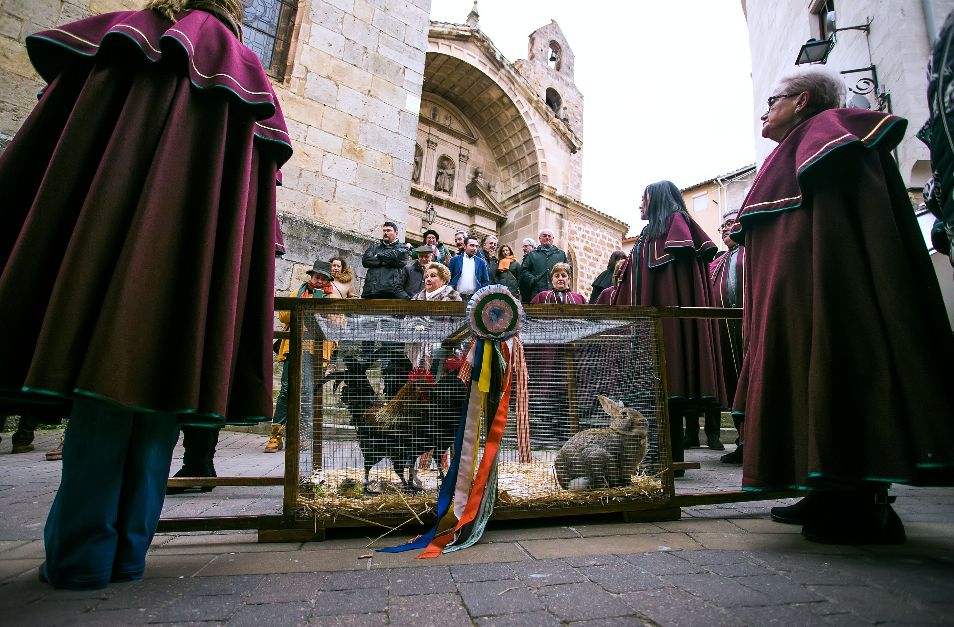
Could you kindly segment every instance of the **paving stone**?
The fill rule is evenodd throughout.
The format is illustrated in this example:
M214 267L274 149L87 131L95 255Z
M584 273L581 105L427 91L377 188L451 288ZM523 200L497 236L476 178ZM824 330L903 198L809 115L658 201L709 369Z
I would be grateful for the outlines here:
M471 622L467 610L464 606L460 596L455 593L429 594L413 596L392 596L389 605L389 616L391 625L406 625L418 627L446 627L450 625L465 625Z
M835 605L842 607L868 621L887 622L902 621L928 623L933 621L935 617L934 612L911 604L904 598L886 591L867 586L851 585L842 585L838 586L813 586L814 591Z
M569 529L575 532L577 536L586 537L595 537L619 535L647 534L645 533L658 534L667 531L656 523L595 523L570 527Z
M98 606L96 610L139 609L154 609L162 607L179 597L178 589L181 584L177 579L153 579L114 585L107 588L112 594Z
M317 627L374 627L388 625L388 617L386 613L380 612L379 613L357 614L323 615L317 615L313 614L309 620L307 625L313 625Z
M678 576L670 575L664 577L670 584L708 601L714 605L726 608L737 606L768 605L774 604L773 599L763 593L741 585L734 579L723 577L709 573L703 574L681 575Z
M588 566L599 566L616 567L628 563L620 557L612 554L606 554L602 555L582 556L569 556L562 559L569 565L576 568Z
M710 564L705 566L706 570L714 574L726 577L743 577L761 575L774 575L775 572L761 565L746 561L745 562L722 564Z
M658 576L649 573L631 564L624 562L620 565L614 567L592 566L580 568L580 572L593 582L608 592L617 593L658 588L670 585Z
M312 610L311 603L275 603L264 605L245 605L239 608L227 623L231 627L260 627L264 625L306 625Z
M696 625L708 627L718 627L748 624L707 601L695 597L675 588L664 588L655 590L624 593L619 598L635 611L639 616L644 617L658 625Z
M183 585L180 589L182 594L190 596L244 595L255 589L264 579L265 575L243 575L239 576L225 576L197 577L180 580Z
M704 568L683 559L673 552L660 552L656 553L643 553L619 556L626 561L652 574L663 575L688 574L704 572Z
M35 572L43 560L41 559L2 559L0 562L0 582L10 580L27 573L33 572L35 577Z
M388 606L388 593L386 588L372 589L321 591L317 593L312 617L328 615L385 612Z
M359 571L333 572L328 574L325 586L327 590L350 590L368 588L380 588L387 589L389 582L389 570L363 570Z
M533 589L545 586L569 583L581 583L586 581L586 577L561 560L541 560L528 563L515 570L517 577Z
M481 538L481 542L511 542L535 539L552 539L575 538L581 536L578 532L572 528L564 527L530 527L528 528L493 528L486 530Z
M637 534L621 536L591 537L563 540L559 542L543 541L521 541L520 546L536 559L552 559L575 555L612 554L655 551L664 551L676 549L698 549L703 547L685 533L666 533L664 534Z
M455 582L460 583L501 580L504 579L516 579L516 574L514 567L510 564L481 564L477 565L464 565L452 566L450 570Z
M41 583L34 578L19 578L0 585L0 612L5 612L34 602L50 594L51 588L47 585Z
M600 618L623 616L632 613L631 608L617 597L603 590L592 583L549 586L540 590L539 597L549 612L566 622Z
M194 555L161 555L154 553L148 553L146 560L146 569L144 577L148 579L165 578L191 577L196 575L212 563L216 556L212 554Z
M477 619L476 623L482 627L558 627L564 624L560 620L548 612L541 611L522 613L483 617Z
M493 581L480 581L465 583L458 583L458 589L469 612L472 617L530 612L544 609L543 603L522 582L515 580L495 580Z
M56 625L70 623L80 623L84 622L91 623L90 616L91 609L97 605L100 601L78 600L55 603L35 603L19 608L15 613L16 618L8 624L31 625ZM10 619L13 615L7 614L2 622Z
M744 607L737 607L727 610L733 617L748 625L777 625L781 627L800 627L815 624L819 621L819 617L802 607L796 606L778 605L774 606Z
M811 603L823 601L824 597L820 596L809 587L797 583L786 577L779 575L768 575L764 575L736 577L731 580L746 587L762 593L777 603L787 604L796 603Z
M319 590L326 589L328 573L293 573L289 574L275 574L265 576L251 592L244 602L249 604L258 603L280 603L305 600L310 601L314 600Z
M650 624L635 616L620 616L618 617L596 619L580 621L574 621L566 624L570 627L608 627L631 626L645 626Z
M393 596L447 593L457 593L457 589L448 567L441 566L418 569L395 569L391 571L390 582L390 591Z
M691 563L704 566L716 564L737 564L747 562L747 557L742 551L698 550L679 551L678 556L683 559Z
M229 596L213 596L177 597L157 611L157 622L171 622L180 623L192 621L228 621L242 606L242 598L236 594Z
M339 551L301 551L274 553L242 554L219 555L201 570L202 576L263 574L351 570L364 569L367 563L359 559L361 552L357 550L343 550ZM180 559L187 556L167 556L173 559Z
M138 625L156 621L158 620L158 610L131 609L105 610L95 609L82 616L83 620L89 624L98 626L109 626L124 627L128 625Z

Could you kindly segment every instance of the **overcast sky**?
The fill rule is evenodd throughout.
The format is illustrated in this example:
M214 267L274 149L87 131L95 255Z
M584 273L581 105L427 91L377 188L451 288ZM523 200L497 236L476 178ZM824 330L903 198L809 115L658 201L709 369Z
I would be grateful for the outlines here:
M584 167L582 201L638 227L638 199L646 184L668 178L681 188L755 162L752 97L748 37L740 0L676 0L653 2L646 0L479 0L480 27L510 62L526 57L529 33L556 19L575 55L575 83L584 96ZM432 0L431 20L464 23L474 0Z

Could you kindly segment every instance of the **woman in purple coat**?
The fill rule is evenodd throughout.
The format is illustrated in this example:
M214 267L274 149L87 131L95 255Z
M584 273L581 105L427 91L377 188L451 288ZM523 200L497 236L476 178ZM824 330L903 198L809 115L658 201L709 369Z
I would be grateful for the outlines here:
M238 0L153 0L149 10L103 14L29 36L25 43L33 65L47 83L34 109L0 159L0 354L19 358L0 360L0 406L60 399L74 402L64 447L62 479L44 529L46 556L39 577L60 588L94 589L143 577L145 557L160 515L178 424L219 426L227 422L264 422L271 414L271 345L276 241L275 193L279 167L292 153L276 97L256 55L241 43L242 3ZM66 277L53 290L36 290L54 277Z

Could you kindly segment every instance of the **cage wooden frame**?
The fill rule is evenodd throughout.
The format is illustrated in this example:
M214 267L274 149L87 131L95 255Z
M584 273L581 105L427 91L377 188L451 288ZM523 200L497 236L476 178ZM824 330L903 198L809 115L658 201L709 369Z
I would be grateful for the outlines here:
M322 540L328 527L386 526L404 525L410 521L386 515L372 520L343 518L331 525L317 526L313 521L298 518L298 504L301 482L300 455L301 402L289 402L287 411L284 477L257 477L169 478L168 486L283 486L282 511L281 515L261 515L173 518L160 519L159 531L257 530L260 541ZM494 509L493 520L621 513L626 521L644 522L680 519L681 508L696 505L776 499L795 496L795 491L753 492L738 490L676 495L672 470L699 466L692 463L672 463L668 406L664 401L658 411L659 453L663 468L663 496L654 502L610 502L597 506L548 508L535 511L503 508ZM288 371L288 399L300 399L302 383L301 372L303 343L301 318L307 313L455 316L463 319L467 303L352 299L306 299L275 297L275 311L290 311L291 324L288 332L275 332L275 338L289 338ZM742 309L669 307L627 307L596 305L524 305L527 316L538 318L652 320L656 359L664 399L667 391L662 324L664 319L742 319ZM321 428L312 429L312 449L321 460ZM322 394L314 396L313 416L322 413ZM469 328L464 324L459 332L462 338L470 334Z

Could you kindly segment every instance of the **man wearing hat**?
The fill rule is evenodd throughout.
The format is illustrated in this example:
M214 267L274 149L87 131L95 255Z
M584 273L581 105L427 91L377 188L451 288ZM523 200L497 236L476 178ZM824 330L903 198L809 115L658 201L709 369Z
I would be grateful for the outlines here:
M434 229L428 229L423 235L425 244L432 248L433 260L446 265L449 263L452 255L446 245L440 242L439 234ZM417 259L417 248L411 252L411 259Z
M281 383L272 422L270 437L264 451L268 453L274 453L283 449L283 441L287 416L288 390L288 365L289 340L282 339L277 350L277 361L282 363ZM335 294L332 283L333 277L330 263L317 259L312 268L305 272L309 279L290 295L297 298L334 298ZM303 340L302 363L302 381L312 381L313 361L316 354L321 359L321 346L316 344L313 334L306 325ZM303 394L301 401L301 420L303 424L310 424L312 411L312 394ZM278 316L285 332L290 330L290 311L279 311Z
M399 298L406 300L410 300L423 289L424 272L427 266L433 259L433 249L430 245L424 244L414 249L413 253L416 257L416 260L408 264L402 269L401 286L398 294Z
M528 237L522 240L522 248L524 261L527 255L535 248L536 244L533 239Z

